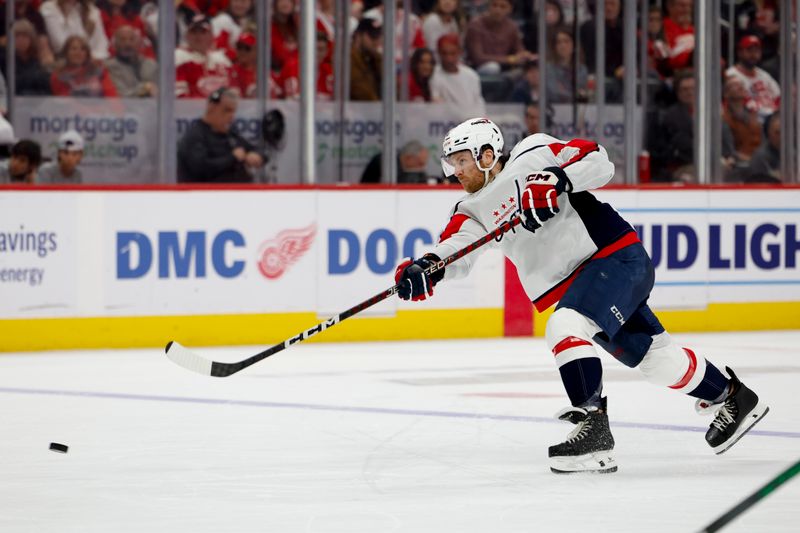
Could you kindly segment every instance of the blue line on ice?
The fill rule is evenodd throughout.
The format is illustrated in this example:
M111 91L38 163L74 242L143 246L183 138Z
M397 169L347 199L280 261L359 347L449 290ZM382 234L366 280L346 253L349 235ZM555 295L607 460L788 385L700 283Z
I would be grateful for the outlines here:
M53 396L62 396L164 402L223 405L285 409L295 409L360 413L471 419L484 419L502 421L540 423L562 423L552 417L542 417L463 412L418 410L371 407L259 401L229 399L130 394L93 391L78 391L43 389L31 389L7 387L0 387L0 393ZM706 427L616 421L612 424L616 427L684 432L707 432ZM800 439L800 432L751 430L748 435Z

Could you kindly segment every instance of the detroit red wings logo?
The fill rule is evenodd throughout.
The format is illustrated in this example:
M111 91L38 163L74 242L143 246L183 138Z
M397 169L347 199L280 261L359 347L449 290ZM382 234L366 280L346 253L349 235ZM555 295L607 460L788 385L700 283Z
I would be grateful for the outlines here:
M311 248L316 232L316 224L313 223L307 227L298 229L290 229L282 231L273 239L263 242L259 248L258 257L258 268L262 275L269 279L276 279L283 275L289 267Z

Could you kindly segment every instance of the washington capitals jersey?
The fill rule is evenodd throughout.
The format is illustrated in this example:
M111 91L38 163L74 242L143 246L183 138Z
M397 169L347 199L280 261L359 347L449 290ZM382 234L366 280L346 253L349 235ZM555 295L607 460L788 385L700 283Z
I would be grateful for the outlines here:
M615 251L638 241L635 231L611 206L596 199L588 190L600 188L611 180L615 169L604 148L591 141L577 139L566 142L544 134L534 134L524 139L513 149L505 166L494 179L477 192L465 195L453 208L450 219L432 252L443 258L468 245L519 214L520 199L529 175L553 166L561 167L571 183L570 192L558 196L560 211L533 233L520 226L506 233L500 241L490 245L499 246L516 267L522 285L538 310L542 311L559 300L573 279L588 261L609 255ZM474 252L447 266L444 279L456 279L467 276L478 256Z

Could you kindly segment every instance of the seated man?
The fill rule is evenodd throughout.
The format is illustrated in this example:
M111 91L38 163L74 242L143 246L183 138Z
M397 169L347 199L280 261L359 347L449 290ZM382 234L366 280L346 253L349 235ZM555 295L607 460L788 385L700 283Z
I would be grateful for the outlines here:
M254 147L246 140L231 130L238 103L238 94L227 87L215 91L209 96L205 113L202 118L194 120L178 144L178 182L253 182L253 172L264 164L264 157L255 151Z
M41 149L38 143L34 141L23 139L13 145L10 152L10 159L0 162L0 184L8 184L23 183L32 184L37 170L41 162Z
M430 82L432 101L448 103L461 109L467 114L485 114L485 103L482 93L480 77L474 70L461 62L461 48L459 36L455 34L441 36L437 44L437 48L440 59L440 64L435 66Z
M536 58L524 48L519 28L510 16L513 9L512 0L490 0L487 12L475 18L468 24L464 40L467 50L467 58L472 67L481 75L497 75L502 71L522 66L525 62Z
M124 97L146 97L155 96L158 73L158 66L154 60L144 56L140 53L142 40L141 36L136 29L128 25L122 25L114 32L113 39L115 55L106 61L106 67L117 90L118 95Z
M82 182L82 174L78 167L82 159L84 152L84 141L80 134L74 130L69 130L60 136L58 140L58 147L57 160L48 162L40 167L36 181L40 184L78 184Z

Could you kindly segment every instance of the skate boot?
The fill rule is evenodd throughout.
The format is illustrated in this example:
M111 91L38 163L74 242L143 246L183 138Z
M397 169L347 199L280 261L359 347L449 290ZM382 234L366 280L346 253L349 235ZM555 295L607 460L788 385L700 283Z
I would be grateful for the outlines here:
M717 406L715 418L705 436L706 440L716 454L721 454L732 446L759 421L766 415L769 410L768 406L758 398L756 394L739 380L731 369L727 367L725 368L731 379L729 396L720 404L709 404L701 399L696 407L700 411L705 411ZM706 403L702 406L698 405L702 402Z
M557 418L570 422L577 425L568 436L565 442L549 447L548 453L551 471L555 473L570 473L585 472L608 473L617 472L617 465L613 454L614 440L610 430L606 407L607 403L606 398L601 398L601 408L587 409L575 407L570 407L558 413Z

